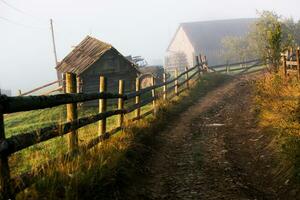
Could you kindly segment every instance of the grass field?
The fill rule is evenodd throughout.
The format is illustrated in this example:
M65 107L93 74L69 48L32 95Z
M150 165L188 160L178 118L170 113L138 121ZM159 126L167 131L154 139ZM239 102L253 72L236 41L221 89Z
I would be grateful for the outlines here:
M184 93L181 97L165 102L158 103L158 107L159 111L155 118L151 115L146 118L135 123L128 124L125 130L116 135L87 152L82 152L81 155L71 160L63 160L48 168L42 177L36 176L34 185L18 195L16 199L72 199L93 198L100 199L101 195L113 194L116 189L115 186L109 186L115 182L122 182L133 168L131 160L136 156L141 155L149 148L146 145L152 141L156 132L160 131L167 125L171 118L173 118L184 109L193 104L198 95L205 95L213 85L217 84L218 80L223 80L222 76L218 74L219 79L208 75L203 77L199 84L189 92ZM61 152L66 151L66 139L63 137L51 140L32 147L16 154L10 159L10 165L14 170L14 174L33 168L44 160L51 158ZM6 116L7 124L17 123L19 117L29 120L31 116L36 115L37 119L33 121L39 125L38 121L49 119L48 122L54 122L61 117L56 112L63 112L63 107L54 112L47 112L48 117L43 113L38 114L35 112L23 113L19 113L19 116ZM79 130L79 136L81 144L91 137L96 136L97 132L97 123ZM112 116L109 120L109 125L114 125L116 118ZM143 112L152 108L151 104L143 108ZM98 111L96 110L82 112L88 114ZM128 114L126 118L131 118L133 114ZM142 143L136 142L143 139ZM133 151L132 148L137 149ZM42 114L41 118L38 117Z
M8 114L4 116L5 132L7 138L20 134L33 131L47 126L66 122L66 105L62 105L57 107L46 109ZM9 163L12 176L15 176L21 173L28 171L44 162L67 152L68 148L67 135L54 138L50 140L37 144L13 154L9 159ZM98 135L98 123L94 123L78 129L78 133L79 145L83 145ZM94 115L98 113L98 107L88 107L83 105L78 107L78 118ZM118 116L114 116L107 118L107 132L117 127ZM117 108L117 100L108 100L108 110L112 110ZM152 108L152 103L149 104L141 108L141 114L150 111ZM151 97L151 91L140 96L142 101ZM125 123L130 119L134 118L134 112L125 115ZM134 104L134 99L125 102L125 108ZM161 94L163 88L156 89L156 94ZM184 80L184 77L181 77L180 82ZM173 82L169 87L174 86ZM190 76L193 72L189 72Z
M9 114L4 116L6 137L10 137L16 135L26 132L32 131L55 124L66 122L66 105L46 109L24 112ZM27 171L40 164L59 155L68 152L67 134L36 145L16 153L11 156L9 160L9 163L11 167L11 172L13 176ZM98 130L98 122L79 129L78 131L79 143L80 145L84 144L93 138L97 136ZM93 107L79 106L78 113L79 117L83 117L93 115L98 113L98 107ZM117 116L113 116L107 119L107 127L108 131L116 127L117 121ZM149 111L152 107L151 103L142 108L142 113ZM114 103L111 102L108 110L116 109L117 105L115 100ZM151 97L151 91L141 96L141 99L146 99ZM127 114L125 119L129 119L133 118L133 113ZM124 107L134 104L134 100L128 102ZM162 88L157 89L157 93L162 93ZM180 82L184 80L185 76L182 76L179 81ZM235 66L230 69L240 68L240 66ZM257 69L261 67L250 69L252 70ZM170 84L169 87L173 86L175 84ZM193 71L188 74L193 75ZM169 77L173 79L173 76ZM235 73L238 72L236 69Z
M54 124L66 122L66 105L56 107L47 109L23 112L5 115L4 119L6 135L8 138L12 136L46 127ZM13 176L31 169L35 166L68 151L67 135L64 135L33 146L16 153L10 157L9 162L11 168L11 172ZM78 134L79 144L81 145L86 143L93 138L97 136L98 132L98 122L79 129ZM89 107L81 106L78 110L79 117L83 117L93 115L98 113L98 107ZM107 118L107 131L109 131L117 126L117 116L114 116ZM150 103L141 109L141 113L149 111L152 107ZM133 112L126 115L125 120L133 118ZM111 110L116 108L116 105L112 105L107 109ZM142 98L148 98L151 94L147 93Z

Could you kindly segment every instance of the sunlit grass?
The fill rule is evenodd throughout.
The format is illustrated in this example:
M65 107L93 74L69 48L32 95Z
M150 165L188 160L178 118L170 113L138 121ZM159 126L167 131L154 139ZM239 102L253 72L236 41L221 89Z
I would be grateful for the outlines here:
M52 199L75 199L88 198L101 199L102 195L109 193L113 194L116 188L108 186L113 182L118 181L126 180L126 174L133 170L133 163L129 164L128 157L132 158L140 154L143 155L142 152L136 152L129 149L139 148L147 144L153 140L153 135L164 128L175 115L175 113L179 114L185 108L192 104L199 98L199 94L203 94L209 84L213 85L214 81L208 76L203 79L190 93L184 93L181 96L167 102L157 101L158 111L156 116L151 115L146 118L133 123L126 123L134 116L134 112L127 115L125 122L127 125L124 131L120 132L113 137L90 150L71 160L58 162L46 170L45 176L38 178L36 184L26 190L18 195L18 199L39 199L43 198ZM85 142L87 138L93 137L97 135L97 122L79 131L79 136L81 143ZM142 108L142 113L152 109L152 103ZM38 159L32 164L39 164L38 160L42 156L41 154L34 157L28 158L33 160ZM114 116L108 124L115 125L115 120ZM143 138L143 143L137 142L137 138ZM123 169L128 163L130 169ZM48 145L51 146L51 141Z
M257 82L255 86L255 100L257 107L259 120L258 121L260 126L269 132L273 133L278 136L276 142L281 148L280 150L288 161L286 164L292 163L295 177L300 181L300 82L294 73L290 73L288 77L284 77L283 73L281 72L277 74L266 74L259 80Z

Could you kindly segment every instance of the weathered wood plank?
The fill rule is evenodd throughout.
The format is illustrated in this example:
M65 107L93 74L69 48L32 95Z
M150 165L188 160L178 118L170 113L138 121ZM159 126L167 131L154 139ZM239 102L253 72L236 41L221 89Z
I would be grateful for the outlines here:
M137 96L137 95L141 95L146 93L152 90L163 86L166 85L173 83L175 80L180 78L180 77L184 75L185 74L181 74L176 78L176 77L167 81L164 84L163 82L159 84L153 85L155 86L150 86L146 88L142 89L138 92L132 92L127 94L126 97L127 95L127 100L130 99L131 99ZM194 67L189 69L188 72L194 70L197 66Z
M285 78L287 75L287 65L286 56L283 56L283 67Z
M186 73L185 80L186 78L186 86L189 90L189 73ZM188 67L185 67L185 71L188 71Z
M138 78L136 78L136 92L139 92L140 88L141 83L140 85L140 79ZM137 108L135 112L135 118L139 118L140 116L140 108ZM135 99L135 104L139 104L140 102L140 95L137 95Z
M119 94L121 97L124 93L124 82L123 80L119 80ZM118 101L118 108L119 110L123 110L124 108L124 100L121 98L119 98ZM123 126L124 118L124 113L122 113L119 115L118 122L120 124L117 124L121 127Z
M175 87L174 92L177 97L178 95L178 89L179 85L178 78L178 69L175 69L175 84L174 82Z
M178 87L182 86L183 85L190 80L195 76L200 73L198 71L197 69L197 71L192 74L192 75L187 78L189 79L185 79L183 82L179 83L178 82Z
M153 102L153 100L157 97L150 97L152 98L148 98L141 101L140 102L139 104L135 104L126 109L127 113L129 113L137 109L138 108L140 108L152 102Z
M115 115L122 114L126 113L126 110L116 110L112 111L108 111L104 113L99 113L99 114L81 118L73 122L65 122L67 123L53 125L33 131L16 135L6 139L7 140L0 141L0 155L8 155L44 141L46 141L55 137L61 136L73 130L76 130L89 124L94 123L102 119Z
M76 103L94 100L103 99L113 99L122 98L126 99L126 95L122 95L109 93L103 93L92 93L82 94L84 93L76 94L62 94L47 96L37 96L15 97L9 97L5 95L0 95L0 103L3 107L3 112L4 114L17 112L23 111L27 111L40 109L49 108L70 103Z
M163 89L163 100L166 101L167 99L167 85L165 84L166 80L166 73L163 73L163 84L164 82Z
M39 87L24 93L21 93L20 96L24 96L40 90L44 88L48 87L57 83L58 83L62 82L59 80L58 81L54 81Z
M100 76L99 90L100 94L102 92L106 92L107 88L107 81L105 77L104 76ZM98 130L98 135L102 135L102 134L106 133L106 118L103 119L99 121ZM107 100L105 99L100 99L99 102L99 113L103 113L106 112L107 108Z
M296 55L297 69L297 75L299 81L300 79L300 50L298 47L296 51Z
M71 94L72 94L76 93L77 89L76 79L76 75L72 73L66 73L66 93ZM69 151L73 152L77 151L78 147L78 141L77 130L71 130L68 137L68 143ZM67 104L67 122L72 122L77 120L78 116L77 107L77 103L70 103L72 104Z
M297 66L297 61L286 61L286 65L295 66Z
M251 60L242 62L231 63L229 64L224 64L218 65L210 66L210 68L215 68L213 69L220 68L228 66L231 66L243 64L248 64L248 63L261 61L261 59L255 59Z
M12 191L11 192L10 177L10 171L8 161L8 156L6 155L0 155L0 199L13 199L15 198ZM0 106L0 142L6 141L5 140L5 135L4 122L4 118L1 105Z

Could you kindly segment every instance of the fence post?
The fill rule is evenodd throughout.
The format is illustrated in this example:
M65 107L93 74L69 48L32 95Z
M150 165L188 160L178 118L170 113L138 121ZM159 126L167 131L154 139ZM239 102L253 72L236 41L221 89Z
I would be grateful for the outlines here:
M300 79L300 51L299 46L296 51L297 65L297 75L299 81Z
M80 77L78 76L76 77L77 89L77 93L81 93L82 89L82 81Z
M230 72L229 61L227 59L226 64L226 73L229 74Z
M63 74L62 85L63 89L63 93L66 93L66 74L65 73Z
M154 113L156 113L156 97L155 90L153 87L152 92L153 101L152 102ZM155 84L155 79L152 75L151 80L151 85L154 86Z
M140 79L138 78L136 78L136 92L139 92L140 90ZM139 119L140 117L140 107L136 109L135 114L135 118ZM140 95L137 95L135 98L135 102L136 104L140 104Z
M11 192L10 179L10 171L8 161L8 157L5 155L0 155L0 199L15 199L15 198L12 191ZM5 135L4 120L4 116L2 112L2 105L0 105L0 140L1 142L5 140Z
M122 95L124 94L124 82L123 80L119 80L119 94ZM120 110L124 109L124 102L123 98L119 98L118 101L118 109ZM120 114L119 117L118 123L120 124L117 124L121 127L123 126L124 118L124 114Z
M201 74L201 70L200 65L199 58L200 57L196 56L196 63L198 71L198 75L200 78Z
M285 78L287 75L287 68L286 57L284 54L283 58L283 62L284 74Z
M76 75L72 73L66 73L66 93L76 93L77 88L76 85ZM77 103L70 103L72 104L67 104L67 121L70 122L74 122L76 121L78 116L77 111ZM77 150L78 145L78 141L77 130L74 130L69 133L69 141L68 139L69 150L72 152L76 150Z
M98 131L98 134L99 136L106 133L106 118L105 118L99 121ZM105 77L104 76L100 76L99 88L99 92L106 92L107 90L107 82ZM99 99L99 113L101 113L106 112L107 108L107 99Z
M189 79L188 81L189 77L187 70L188 72L188 67L185 67L186 75L185 73L186 83L186 88L189 89Z
M175 72L175 95L178 96L178 70L176 67Z
M164 71L163 76L163 84L164 82L163 89L163 100L166 101L167 99L167 91L166 78L166 74Z
M202 70L204 70L204 66L202 56L203 55L199 54L199 60Z
M208 72L208 65L207 58L204 54L204 59L205 67L205 71Z

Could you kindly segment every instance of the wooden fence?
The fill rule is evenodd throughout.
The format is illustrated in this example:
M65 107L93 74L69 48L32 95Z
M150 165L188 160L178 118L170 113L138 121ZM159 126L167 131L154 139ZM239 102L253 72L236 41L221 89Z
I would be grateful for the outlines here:
M80 151L85 151L108 139L113 135L120 131L124 126L124 115L130 113L134 112L134 117L131 121L138 120L150 114L156 113L158 99L166 101L178 96L184 91L192 88L192 81L195 82L201 77L202 73L211 72L224 72L228 73L229 67L241 64L253 64L247 67L238 68L241 74L246 72L254 67L261 65L261 60L256 60L246 61L242 63L237 63L227 64L209 67L206 61L203 62L197 55L196 58L197 64L191 68L185 68L185 71L180 74L175 69L174 78L166 81L166 74L163 74L163 83L155 84L154 77L152 80L152 85L141 90L140 80L136 78L136 87L134 92L124 94L124 81L119 79L119 92L115 94L107 92L107 81L105 77L99 77L99 92L95 93L79 93L77 85L79 81L74 74L70 73L65 74L64 78L65 90L66 94L61 94L46 96L23 96L9 97L4 95L0 95L0 192L0 198L7 199L14 199L16 194L34 183L36 177L42 176L46 169L54 164L59 159L67 159L77 154L79 149L77 129L93 123L98 122L98 136L92 139L82 147L80 147ZM12 154L37 144L67 134L68 134L68 153L65 154L44 163L33 170L22 174L16 177L11 177L8 159ZM5 114L49 108L67 104L67 122L52 125L32 131L21 133L17 135L6 138L4 124L4 114ZM78 117L77 103L99 99L99 113L95 115L79 118ZM118 116L118 120L117 127L107 132L107 119L112 116ZM118 99L118 105L116 110L108 110L107 99ZM144 113L141 113L141 108L148 104L152 104L152 109ZM132 100L136 103L125 109L125 104ZM147 93L151 93L151 97L146 99L140 97ZM162 92L157 91L162 87ZM37 176L35 171L39 171ZM225 70L220 67L226 67Z
M284 72L284 75L287 76L288 74L288 70L296 70L297 76L297 77L300 81L300 51L298 47L295 51L291 50L286 54L283 54L282 57L282 64Z
M100 77L100 91L97 93L77 93L77 83L75 74L67 73L65 77L66 94L60 94L48 96L22 96L10 97L3 95L0 96L0 190L2 198L7 199L14 199L16 194L34 183L34 175L33 171L27 172L17 177L11 177L8 159L12 154L37 144L63 135L68 134L68 144L69 152L62 157L68 158L79 150L77 129L93 123L98 122L98 136L90 140L82 149L86 150L91 148L103 141L108 139L124 127L124 115L134 111L134 116L133 121L140 119L152 113L156 113L157 101L160 97L165 101L174 97L186 90L190 89L192 80L198 80L204 71L204 63L198 62L196 66L185 70L182 74L178 74L178 70L175 71L175 77L170 80L166 80L166 74L164 74L164 79L162 83L156 85L154 78L150 87L141 89L139 79L136 80L136 90L130 93L124 94L124 81L119 79L119 90L118 94L108 93L106 85L106 77ZM26 132L6 138L4 124L4 114L55 107L55 106L67 104L67 122L48 126L37 130ZM78 118L77 103L91 100L99 100L99 113L91 116ZM118 115L118 126L112 130L108 132L106 124L107 118ZM107 99L118 99L118 107L114 110L107 110ZM44 169L54 163L59 158L56 158L38 166L35 170L43 173ZM151 103L153 108L145 113L141 114L141 107ZM134 100L135 104L125 109L124 104L130 100ZM141 99L141 95L151 92L151 98L145 99ZM160 87L163 91L160 93L156 92Z

